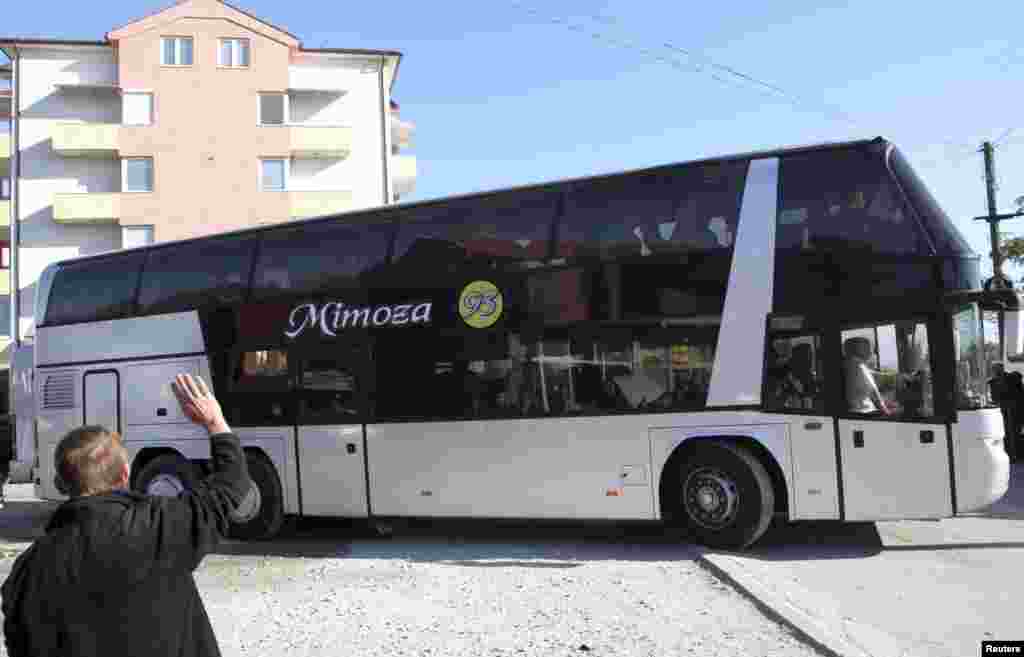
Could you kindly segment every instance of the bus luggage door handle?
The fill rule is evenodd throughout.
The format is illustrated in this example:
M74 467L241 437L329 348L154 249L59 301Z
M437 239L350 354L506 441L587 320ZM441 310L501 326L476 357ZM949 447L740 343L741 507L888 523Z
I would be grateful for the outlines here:
M853 443L855 448L864 448L864 435L862 430L855 430L853 433Z
M356 452L356 445L353 443L347 443L346 446L346 450L348 454L355 454Z
M920 433L920 442L923 444L927 444L934 443L934 432L931 430L922 430Z

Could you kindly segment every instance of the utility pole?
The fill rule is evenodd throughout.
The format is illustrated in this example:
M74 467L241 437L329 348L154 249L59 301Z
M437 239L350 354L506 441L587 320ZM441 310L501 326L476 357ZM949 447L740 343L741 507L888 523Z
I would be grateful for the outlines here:
M989 223L990 231L991 253L993 268L993 276L987 287L991 289L1007 289L1012 287L1012 283L1004 275L1002 270L1003 258L1000 250L998 225L1001 220L1024 216L1024 210L1007 214L998 215L996 204L996 185L994 159L994 147L991 142L987 141L982 144L981 150L984 157L984 167L986 184L988 215L974 218L976 220L983 220Z
M982 145L986 186L991 248L991 254L993 265L993 271L994 283L1000 287L1005 279L1002 270L1002 257L999 245L999 237L996 201L996 189L994 159L993 153L994 149L991 142L985 141Z

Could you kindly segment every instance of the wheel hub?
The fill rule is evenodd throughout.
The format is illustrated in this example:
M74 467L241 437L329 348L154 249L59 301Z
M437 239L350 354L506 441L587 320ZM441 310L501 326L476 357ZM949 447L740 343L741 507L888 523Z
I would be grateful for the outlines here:
M726 474L710 468L701 468L690 473L683 485L684 505L687 513L696 523L708 529L717 530L726 526L734 520L738 509L739 495L736 483Z
M185 487L180 478L170 474L159 474L151 480L146 487L146 494L157 496L176 497L185 491Z
M246 495L235 511L230 514L230 518L233 522L240 523L244 523L249 521L256 517L260 511L262 502L259 487L253 482L248 493Z

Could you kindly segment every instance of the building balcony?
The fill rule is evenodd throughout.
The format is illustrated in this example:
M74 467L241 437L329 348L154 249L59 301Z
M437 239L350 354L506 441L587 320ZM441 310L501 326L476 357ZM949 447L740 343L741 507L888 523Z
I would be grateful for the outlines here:
M313 217L338 213L347 211L353 208L352 195L351 191L342 191L326 191L290 192L291 217L297 218Z
M0 199L0 227L10 227L10 221L11 201L7 199Z
M344 158L351 152L353 131L350 127L342 126L333 127L317 126L290 126L290 132L291 154L297 158Z
M120 193L59 193L54 196L53 212L55 222L69 224L116 223L120 216Z
M415 156L409 155L396 155L391 157L392 167L392 177L393 193L396 199L404 197L414 192L417 174L417 161Z
M395 148L408 148L412 146L412 142L414 130L414 126L411 122L403 121L393 114L391 119L392 137L392 146Z
M79 157L110 158L118 156L119 146L119 124L62 122L58 122L51 127L51 137L54 151L64 157Z

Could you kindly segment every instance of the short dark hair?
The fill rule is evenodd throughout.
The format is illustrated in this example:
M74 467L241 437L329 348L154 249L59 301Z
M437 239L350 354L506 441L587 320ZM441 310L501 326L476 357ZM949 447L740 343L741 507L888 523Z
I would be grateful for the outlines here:
M71 431L62 438L54 454L55 477L54 482L59 492L72 497L100 494L114 490L119 483L123 466L128 463L128 455L119 434L97 425L88 425Z

